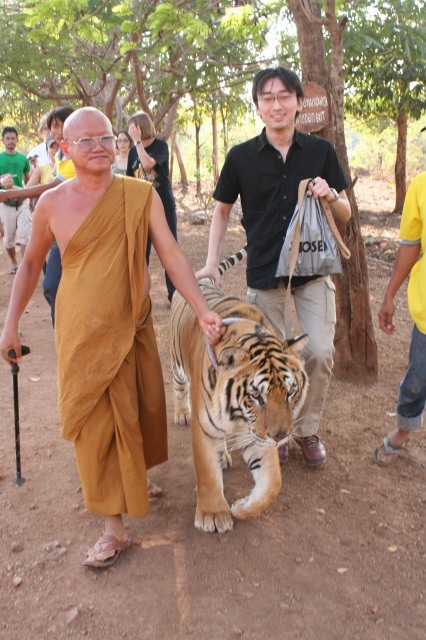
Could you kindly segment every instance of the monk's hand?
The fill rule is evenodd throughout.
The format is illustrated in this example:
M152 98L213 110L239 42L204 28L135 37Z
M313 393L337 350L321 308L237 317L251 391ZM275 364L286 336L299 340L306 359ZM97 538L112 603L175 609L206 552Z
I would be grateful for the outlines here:
M10 330L5 326L0 336L0 352L3 358L10 364L13 362L20 362L22 357L21 352L21 341L19 336L19 332L14 330ZM15 352L16 356L15 358L11 358L8 353L12 350Z
M220 338L224 335L226 331L226 327L223 323L221 317L216 313L211 311L207 311L201 316L199 320L201 328L203 332L206 336L210 345L214 346L219 342Z

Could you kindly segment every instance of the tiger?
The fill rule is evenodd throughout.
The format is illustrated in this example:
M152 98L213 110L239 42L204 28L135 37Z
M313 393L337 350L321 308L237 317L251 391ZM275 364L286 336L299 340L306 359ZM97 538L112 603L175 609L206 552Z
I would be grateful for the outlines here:
M210 307L220 315L228 329L217 345L211 347L202 332L194 312L177 291L173 295L171 306L171 363L173 379L174 420L177 425L190 425L193 457L197 488L195 527L205 532L224 532L233 529L233 518L242 519L260 515L279 494L282 484L278 447L288 441L294 421L303 405L308 386L308 380L300 353L308 338L305 334L287 342L279 339L273 326L260 309L218 289L211 278L202 278L198 284ZM252 474L254 486L247 496L234 502L230 508L224 495L222 469L232 463L226 441L232 449L242 449L242 455ZM219 263L219 271L221 275L245 256L245 248Z

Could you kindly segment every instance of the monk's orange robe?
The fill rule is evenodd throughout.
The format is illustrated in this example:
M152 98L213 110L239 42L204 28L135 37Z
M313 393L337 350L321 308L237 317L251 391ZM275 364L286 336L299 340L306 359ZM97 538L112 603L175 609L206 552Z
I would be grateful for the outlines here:
M111 186L89 214L71 240L62 257L62 276L56 301L55 318L55 336L58 359L58 393L63 437L74 442L84 499L89 511L105 515L128 513L131 518L148 512L147 469L167 460L167 422L163 378L152 322L150 297L142 301L142 287L146 264L145 256L152 189L150 183L116 175Z

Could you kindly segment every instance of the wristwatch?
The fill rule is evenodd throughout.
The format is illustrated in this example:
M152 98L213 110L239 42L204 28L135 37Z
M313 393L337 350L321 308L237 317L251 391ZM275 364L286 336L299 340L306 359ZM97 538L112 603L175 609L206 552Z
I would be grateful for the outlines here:
M135 142L135 146L137 146L142 143L142 140L139 140Z
M331 200L326 201L330 204L336 202L340 197L338 192L334 188L330 188L330 190L334 197L332 200Z

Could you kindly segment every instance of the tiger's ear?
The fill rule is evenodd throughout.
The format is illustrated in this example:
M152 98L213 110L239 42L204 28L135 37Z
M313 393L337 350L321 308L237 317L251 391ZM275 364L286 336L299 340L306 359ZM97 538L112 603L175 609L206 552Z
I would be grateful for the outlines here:
M239 365L245 360L249 359L247 352L240 348L233 346L235 347L227 347L221 350L221 351L218 355L218 365L231 368Z
M286 352L295 353L299 354L309 340L308 334L303 334L299 336L284 342Z

